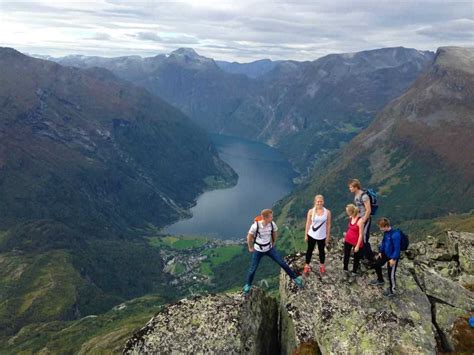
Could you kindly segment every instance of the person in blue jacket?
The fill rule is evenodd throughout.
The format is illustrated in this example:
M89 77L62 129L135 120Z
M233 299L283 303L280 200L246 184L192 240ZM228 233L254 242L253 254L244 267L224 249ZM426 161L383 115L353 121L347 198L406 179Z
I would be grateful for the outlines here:
M383 294L388 297L394 297L396 290L396 272L400 257L401 243L401 236L400 231L391 227L390 220L384 217L378 220L378 225L380 229L384 233L382 242L379 247L379 254L375 256L375 261L373 265L377 275L377 279L371 281L369 285L378 286L382 286L384 283L382 272L382 266L387 264L389 282L391 286Z

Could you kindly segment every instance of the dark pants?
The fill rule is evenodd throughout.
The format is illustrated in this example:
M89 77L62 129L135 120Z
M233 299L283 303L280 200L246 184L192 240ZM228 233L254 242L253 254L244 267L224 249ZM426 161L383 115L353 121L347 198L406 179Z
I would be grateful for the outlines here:
M395 265L393 266L389 266L391 265L387 262L390 260L384 253L380 258L376 259L374 264L374 268L377 274L377 277L379 281L384 281L382 273L382 266L387 263L387 267L388 275L390 286L390 290L393 294L394 293L396 289L396 270L398 266L399 261L397 258Z
M295 279L297 276L295 272L290 268L282 258L274 246L269 251L265 252L259 252L255 250L252 255L251 265L249 269L246 283L250 285L252 284L256 271L262 257L266 255L275 261L280 267L284 269L286 273L290 276L291 279Z
M354 247L353 245L346 242L344 242L344 270L348 271L348 265L351 252L352 248ZM360 264L360 260L363 255L363 249L359 249L359 251L358 252L354 252L354 260L352 272L356 274Z
M364 225L363 239L364 243L364 254L365 258L369 260L373 260L374 253L373 252L369 241L370 235L370 229L372 220L370 216L369 218Z
M320 263L323 264L325 263L325 245L326 239L321 240L317 240L313 238L312 238L308 235L307 249L306 256L306 264L309 264L311 260L314 249L316 244L318 245Z

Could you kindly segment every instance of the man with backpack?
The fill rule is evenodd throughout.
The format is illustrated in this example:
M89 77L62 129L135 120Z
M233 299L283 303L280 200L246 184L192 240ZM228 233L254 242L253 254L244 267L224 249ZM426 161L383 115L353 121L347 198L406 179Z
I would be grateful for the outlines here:
M357 207L359 211L359 216L364 224L363 238L364 248L364 256L368 261L373 262L374 258L373 252L369 240L370 235L371 219L371 215L375 214L377 208L376 195L375 191L371 189L365 190L362 189L360 181L357 179L351 179L348 184L349 191L354 194L354 203Z
M274 246L277 238L277 232L278 228L273 219L273 212L269 209L264 209L251 226L247 236L248 249L252 256L251 265L249 269L246 283L243 288L243 293L248 294L251 288L254 276L261 259L265 255L269 257L279 264L296 284L298 287L302 287L302 278L296 275L296 274L282 258Z
M379 248L380 252L375 258L374 267L377 275L377 279L371 281L369 285L376 286L381 286L385 283L382 274L382 265L387 264L388 275L390 286L383 294L388 297L394 297L396 290L396 272L400 257L400 252L407 249L408 245L408 237L403 232L398 229L393 229L388 218L383 217L378 220L378 226L384 233L382 242Z

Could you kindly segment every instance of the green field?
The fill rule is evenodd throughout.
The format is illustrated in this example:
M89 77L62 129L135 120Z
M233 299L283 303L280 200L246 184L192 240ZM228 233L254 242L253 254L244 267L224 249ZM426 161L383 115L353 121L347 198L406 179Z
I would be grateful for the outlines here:
M208 256L208 259L204 261L201 265L201 272L206 275L211 276L214 274L213 269L218 267L230 261L235 257L242 254L244 250L244 247L240 245L230 245L206 250L203 254Z

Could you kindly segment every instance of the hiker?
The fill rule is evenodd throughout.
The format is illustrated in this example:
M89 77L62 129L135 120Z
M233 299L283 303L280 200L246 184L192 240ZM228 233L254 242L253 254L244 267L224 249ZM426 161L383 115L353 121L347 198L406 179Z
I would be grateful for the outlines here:
M363 240L364 246L364 254L365 258L369 261L373 261L373 252L371 246L369 242L371 222L371 214L372 210L371 205L370 198L367 192L362 189L360 181L357 179L351 179L348 184L350 192L354 194L354 203L359 211L358 215L361 219L364 224Z
M318 245L320 266L319 267L320 273L323 274L326 272L325 265L325 246L329 245L330 239L331 217L331 212L324 207L324 197L321 195L316 195L314 199L314 206L309 211L308 209L305 232L305 240L307 244L306 261L303 273L308 275L311 270L310 263L312 256L312 254L316 244Z
M378 220L378 226L384 233L382 242L379 248L380 252L375 258L374 267L377 275L377 279L371 281L369 285L376 286L382 286L384 283L382 272L382 265L387 264L388 275L390 286L384 293L385 296L392 297L395 295L396 287L396 270L399 262L401 247L401 233L398 229L393 229L388 218L383 217Z
M358 215L358 208L353 204L348 204L346 207L346 212L349 218L348 224L348 228L345 234L344 248L343 271L348 282L351 283L355 281L361 258L363 254L363 246L364 248L363 238L364 224L362 220ZM352 250L354 251L354 258L352 272L349 274L348 267L350 255Z
M243 289L244 294L246 294L250 291L253 279L261 258L266 255L279 264L296 284L298 287L302 287L302 280L286 263L275 248L275 244L277 237L277 226L273 221L273 212L269 209L264 209L251 226L247 238L248 249L250 253L253 253L250 269L249 269L246 283Z

